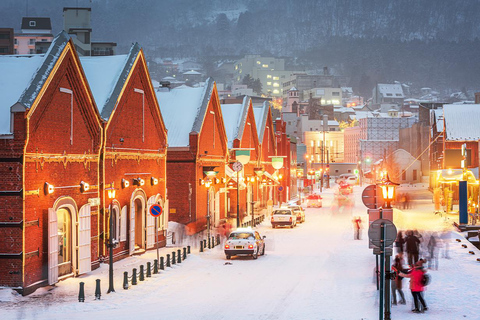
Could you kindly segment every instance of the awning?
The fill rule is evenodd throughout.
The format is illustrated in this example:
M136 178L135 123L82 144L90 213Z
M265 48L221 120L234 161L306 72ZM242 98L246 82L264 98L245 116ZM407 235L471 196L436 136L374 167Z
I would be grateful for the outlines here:
M230 166L226 165L225 168L225 172L227 176L237 183L237 172L234 171ZM242 190L246 188L246 184L242 181L240 181L239 188L241 190ZM242 178L243 174L239 174L239 177Z
M437 180L441 183L455 183L462 180L463 178L463 170L461 169L443 169L437 171ZM468 183L476 183L475 175L474 175L472 171L468 170L466 172L466 178Z
M269 173L266 171L264 171L264 174L265 176L273 181L275 185L280 185L280 182Z

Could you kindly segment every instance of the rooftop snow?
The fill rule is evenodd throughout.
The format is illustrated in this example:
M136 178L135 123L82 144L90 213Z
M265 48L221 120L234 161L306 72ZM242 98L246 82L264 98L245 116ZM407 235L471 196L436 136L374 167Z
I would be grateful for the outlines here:
M478 141L480 138L480 127L478 124L478 120L480 117L480 104L473 104L457 105L450 104L443 106L443 112L445 120L446 136L446 141Z
M80 58L84 70L93 95L100 114L105 118L102 113L104 107L112 94L114 88L125 65L128 55L117 55L115 56L83 57Z
M253 109L257 131L259 139L260 139L261 133L264 129L262 126L263 124L264 113L265 115L264 107L262 106L260 107L253 107ZM259 142L262 143L262 141Z
M378 89L380 94L381 94L385 97L387 93L393 95L388 97L396 98L404 98L403 90L401 85L399 84L378 84ZM400 94L400 96L398 95L396 94Z
M0 56L0 73L3 77L0 77L0 134L11 134L10 121L10 108L17 102L18 102L22 94L27 88L32 80L36 72L45 60L45 55L22 55L6 56Z
M169 147L189 146L189 135L193 130L194 123L198 113L200 111L207 86L197 88L193 88L185 86L181 86L165 92L156 92L156 94L160 108L161 113L165 122L165 125L168 131L168 141Z
M228 148L233 148L233 141L238 135L239 127L242 115L243 108L243 104L222 104L221 106L223 119L228 141Z

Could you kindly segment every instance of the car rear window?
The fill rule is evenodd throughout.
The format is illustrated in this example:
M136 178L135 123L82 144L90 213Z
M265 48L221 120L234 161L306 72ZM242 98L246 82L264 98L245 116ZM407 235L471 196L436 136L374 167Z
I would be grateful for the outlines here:
M274 210L274 215L291 215L291 211L289 210L276 210L275 212Z
M229 239L237 240L242 239L249 239L251 240L255 238L253 234L251 233L242 232L240 233L236 232L232 232L229 236Z

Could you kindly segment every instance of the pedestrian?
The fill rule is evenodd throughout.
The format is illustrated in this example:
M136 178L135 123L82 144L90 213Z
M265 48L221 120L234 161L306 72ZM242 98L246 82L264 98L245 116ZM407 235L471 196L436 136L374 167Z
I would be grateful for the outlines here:
M414 235L413 231L409 230L408 232L407 230L407 237L405 238L406 250L408 258L408 263L411 267L412 266L418 261L420 240Z
M432 234L427 245L428 250L429 254L428 266L430 270L431 269L438 270L438 263L437 244L437 238L435 233L432 233Z
M398 272L400 276L410 278L410 287L415 307L412 311L415 313L423 312L428 310L426 303L422 295L425 289L425 286L423 282L424 275L425 273L423 265L424 261L421 259L416 263L414 268L407 274L402 272ZM419 301L422 307L422 311L420 311Z
M392 303L393 305L397 305L397 299L396 292L397 290L400 296L400 300L399 303L402 304L406 304L406 302L404 294L402 288L403 277L398 274L401 272L405 272L403 265L403 253L401 253L396 255L392 268L396 273L397 275L395 278L395 280L391 282L392 292L392 299L393 299Z
M362 221L360 216L355 216L352 221L354 226L354 240L360 240L360 236L361 224Z
M397 254L400 253L401 253L403 257L404 247L405 240L403 237L402 231L400 231L397 233L397 237L395 241L395 246L397 249Z

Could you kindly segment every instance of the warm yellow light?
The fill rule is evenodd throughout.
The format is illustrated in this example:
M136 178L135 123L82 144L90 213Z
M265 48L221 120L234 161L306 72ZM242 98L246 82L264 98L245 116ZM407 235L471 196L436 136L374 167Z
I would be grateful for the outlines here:
M449 170L448 168L448 173L449 175L453 174L453 170L450 168Z
M129 187L130 184L128 180L124 179L122 179L122 187L125 188Z
M82 180L80 184L81 190L81 192L84 192L89 190L89 184L83 181Z
M44 188L45 194L50 194L54 192L55 187L52 185L46 182L45 183Z
M151 177L151 181L152 185L157 185L158 183L158 179L154 177Z
M108 189L108 198L110 199L114 199L115 197L115 189Z

